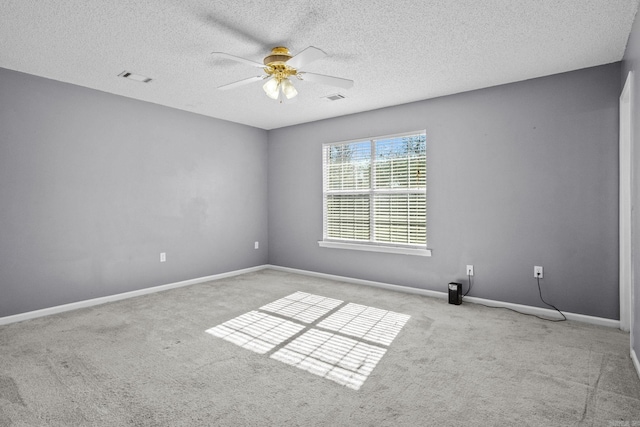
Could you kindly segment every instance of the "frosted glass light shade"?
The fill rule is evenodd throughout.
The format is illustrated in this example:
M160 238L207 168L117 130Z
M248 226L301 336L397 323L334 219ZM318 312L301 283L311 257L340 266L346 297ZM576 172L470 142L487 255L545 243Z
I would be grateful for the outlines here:
M289 79L284 79L281 83L282 91L288 100L294 97L299 93L297 91Z
M278 98L280 88L280 84L279 83L275 78L270 78L263 86L263 88L266 94L271 98L277 100Z

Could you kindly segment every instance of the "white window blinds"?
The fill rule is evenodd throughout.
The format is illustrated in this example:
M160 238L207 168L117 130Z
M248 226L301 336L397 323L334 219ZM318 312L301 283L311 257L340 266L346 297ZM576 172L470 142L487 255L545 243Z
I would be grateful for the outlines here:
M424 132L411 133L362 141L323 144L324 241L348 241L379 245L404 246L426 248L426 137Z

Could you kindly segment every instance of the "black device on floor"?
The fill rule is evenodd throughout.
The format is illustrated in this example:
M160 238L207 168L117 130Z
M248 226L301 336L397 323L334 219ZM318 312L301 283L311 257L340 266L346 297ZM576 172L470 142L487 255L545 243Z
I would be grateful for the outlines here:
M451 282L448 284L449 300L449 304L461 305L462 300L462 284L455 282Z

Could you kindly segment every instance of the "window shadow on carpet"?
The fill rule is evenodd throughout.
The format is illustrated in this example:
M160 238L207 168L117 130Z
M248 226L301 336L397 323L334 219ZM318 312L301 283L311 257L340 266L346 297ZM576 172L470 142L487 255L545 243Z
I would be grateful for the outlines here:
M271 358L330 380L354 390L359 390L408 320L409 315L353 303L344 304L343 301L303 292L297 292L206 330L209 334L260 354L271 353Z

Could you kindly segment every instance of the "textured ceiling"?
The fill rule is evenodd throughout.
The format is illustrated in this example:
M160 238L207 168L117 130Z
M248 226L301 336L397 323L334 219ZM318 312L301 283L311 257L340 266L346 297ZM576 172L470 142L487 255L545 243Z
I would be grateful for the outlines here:
M619 61L623 54L639 0L387 0L357 1L339 0L293 1L281 0L187 1L169 0L141 1L119 0L1 0L0 5L0 67L10 69L266 129L271 129L491 86ZM311 45L322 49L329 55L303 68L307 71L355 80L355 86L346 90L309 82L293 81L299 92L295 104L280 104L265 95L259 82L226 92L215 87L260 74L260 69L209 55L217 50L260 62L273 46L284 45L294 54ZM117 77L124 70L151 77L153 82L145 84ZM321 97L339 92L347 98L331 102Z

